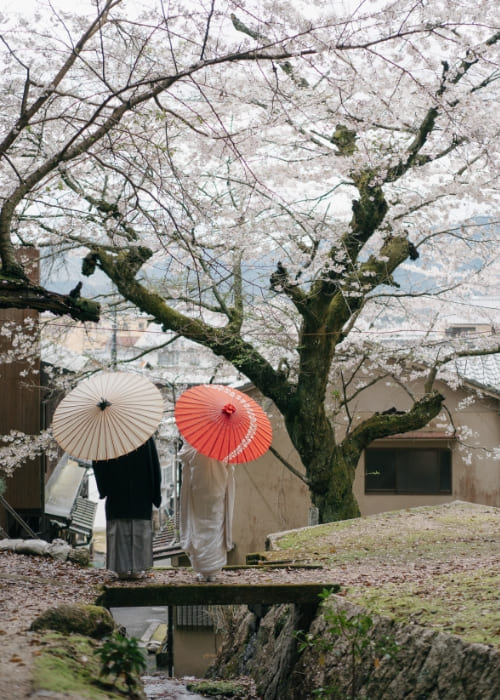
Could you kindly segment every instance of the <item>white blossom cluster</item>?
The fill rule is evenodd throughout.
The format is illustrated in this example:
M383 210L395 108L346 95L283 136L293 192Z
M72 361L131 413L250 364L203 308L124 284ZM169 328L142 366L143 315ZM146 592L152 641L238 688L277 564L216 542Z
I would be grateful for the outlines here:
M2 436L0 447L0 477L10 476L15 469L27 462L43 454L50 458L54 458L58 455L55 450L52 435L50 430L43 431L38 435L28 435L20 431L12 430L7 434Z

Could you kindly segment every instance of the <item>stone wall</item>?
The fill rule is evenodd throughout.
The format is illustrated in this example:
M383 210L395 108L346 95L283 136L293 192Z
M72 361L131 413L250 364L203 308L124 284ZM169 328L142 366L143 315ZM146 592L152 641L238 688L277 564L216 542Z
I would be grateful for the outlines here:
M227 678L245 674L255 678L258 693L265 700L304 700L321 697L343 700L350 698L377 700L496 700L500 697L500 655L496 649L480 644L470 644L457 637L415 625L401 625L385 618L372 618L374 623L365 639L369 640L353 667L350 644L344 640L329 637L324 616L305 607L285 605L251 613L243 607L235 617L219 656L209 674ZM298 629L310 635L310 639L331 640L334 645L326 652L314 644L301 652L295 633ZM332 603L350 619L364 611L338 596L333 596ZM375 644L391 639L393 656L382 654L380 659L373 651ZM325 688L323 696L313 692ZM352 694L353 675L356 688Z

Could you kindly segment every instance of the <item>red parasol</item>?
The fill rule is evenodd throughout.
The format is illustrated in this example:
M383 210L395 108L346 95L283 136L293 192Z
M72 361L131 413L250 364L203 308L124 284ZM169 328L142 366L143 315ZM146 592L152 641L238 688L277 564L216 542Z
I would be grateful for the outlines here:
M175 418L179 431L189 444L202 454L217 460L232 463L242 463L251 461L263 455L269 448L272 438L272 429L268 418L262 408L250 397L236 389L222 385L200 385L190 388L181 395L175 406Z

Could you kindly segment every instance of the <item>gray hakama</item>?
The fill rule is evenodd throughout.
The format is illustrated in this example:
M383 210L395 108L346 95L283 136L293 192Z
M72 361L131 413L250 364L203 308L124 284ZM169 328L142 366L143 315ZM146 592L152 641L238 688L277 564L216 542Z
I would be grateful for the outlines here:
M107 521L106 532L107 547L106 564L107 568L121 574L140 572L150 569L153 565L152 536L152 529L151 520L133 519L116 519Z

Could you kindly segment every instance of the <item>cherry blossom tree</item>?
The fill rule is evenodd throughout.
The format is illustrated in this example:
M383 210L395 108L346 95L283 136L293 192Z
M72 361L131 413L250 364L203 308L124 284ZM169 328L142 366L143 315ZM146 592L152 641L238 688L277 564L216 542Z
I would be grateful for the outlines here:
M152 119L151 108L163 93L178 92L177 101L191 84L202 94L205 73L226 64L287 59L302 52L285 33L289 49L274 42L260 42L252 49L219 46L207 54L215 7L185 12L182 4L167 15L162 2L150 3L154 11L141 13L136 3L127 3L123 0L106 0L95 5L92 18L71 18L65 11L38 11L32 18L17 25L4 16L0 45L5 74L2 90L4 113L0 145L2 189L0 214L1 308L28 308L49 311L84 321L96 321L100 315L98 305L82 298L78 289L61 296L31 282L22 263L16 256L16 245L43 245L49 241L67 248L69 242L92 240L93 211L103 214L133 241L135 235L120 210L121 193L115 190L111 201L90 191L86 197L90 212L79 221L78 230L84 222L87 234L72 231L66 206L64 188L76 185L66 181L66 174L70 169L73 178L87 175L113 152L125 146L121 138L127 131L132 139L131 148L142 150L129 127L144 108L141 118ZM44 223L48 205L58 212L50 223ZM115 165L124 188L124 167ZM101 185L107 191L110 171ZM85 182L76 186L83 190ZM123 193L126 202L130 194Z
M277 405L306 470L305 478L323 521L358 515L352 484L360 454L375 439L420 428L442 412L444 398L433 388L440 373L456 355L499 350L494 335L488 334L474 347L426 342L439 315L474 289L489 289L497 258L498 166L498 32L488 2L420 2L298 3L206 2L193 7L184 2L128 4L123 0L109 0L89 18L77 18L78 34L69 15L51 14L52 31L27 24L23 33L13 26L3 33L3 57L11 69L1 89L7 115L0 147L3 182L0 217L0 252L4 290L14 292L18 305L46 309L84 321L98 318L96 303L82 297L85 280L62 299L30 283L14 255L15 245L36 245L54 255L82 249L84 278L101 269L123 297L164 327L206 347L232 363ZM425 378L425 390L403 410L358 419L349 408L362 390L388 374L401 378L401 369L412 364ZM417 317L426 334L419 341L383 348L372 337L389 317L400 328Z

